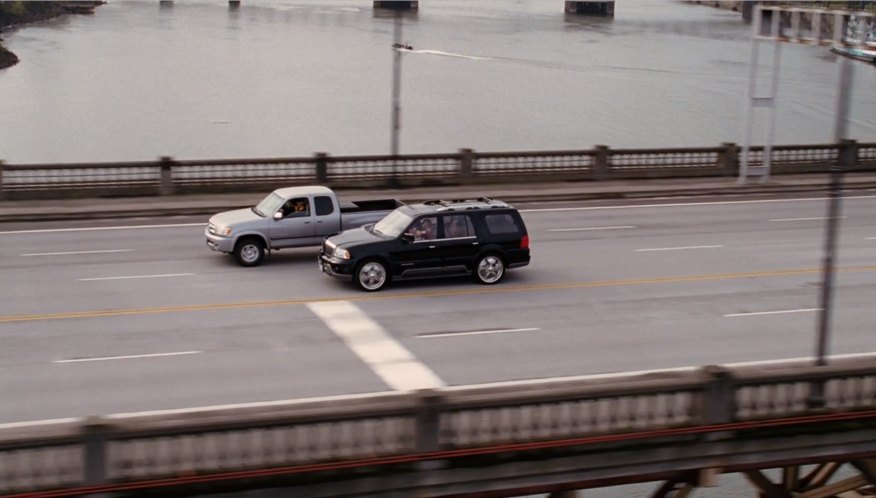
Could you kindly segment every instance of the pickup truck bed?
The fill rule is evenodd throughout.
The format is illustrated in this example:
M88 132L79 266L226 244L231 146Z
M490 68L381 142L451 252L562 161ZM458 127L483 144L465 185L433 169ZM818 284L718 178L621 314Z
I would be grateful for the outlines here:
M353 213L365 211L391 211L405 204L395 199L381 199L379 200L373 200L357 201L353 202L349 201L344 201L340 202L340 209L341 213Z

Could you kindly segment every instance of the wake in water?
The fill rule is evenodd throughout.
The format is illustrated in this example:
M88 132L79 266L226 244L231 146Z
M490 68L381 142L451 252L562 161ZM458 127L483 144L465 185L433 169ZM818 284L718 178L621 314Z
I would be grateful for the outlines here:
M398 49L405 52L412 53L441 56L448 57L460 58L472 60L495 60L490 57L483 57L461 54L454 53L435 50L425 50L403 49Z

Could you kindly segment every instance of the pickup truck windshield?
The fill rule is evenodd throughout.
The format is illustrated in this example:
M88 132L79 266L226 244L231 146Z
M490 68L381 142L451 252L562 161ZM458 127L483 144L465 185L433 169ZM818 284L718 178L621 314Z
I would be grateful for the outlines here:
M260 216L265 217L272 216L280 207L283 203L285 199L275 193L271 193L262 200L258 205L253 208L253 211Z
M406 227L410 225L412 218L408 215L400 210L396 210L374 225L374 230L378 235L382 235L394 238L399 236Z

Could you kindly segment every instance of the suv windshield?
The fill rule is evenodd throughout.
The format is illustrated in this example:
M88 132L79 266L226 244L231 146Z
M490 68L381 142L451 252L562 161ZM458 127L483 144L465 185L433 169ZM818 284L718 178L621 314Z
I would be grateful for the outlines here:
M255 213L263 217L267 217L273 215L280 207L285 200L277 194L273 192L267 196L256 206L252 209Z
M382 235L394 238L399 236L402 232L411 222L412 218L407 214L400 210L396 210L374 225L374 230L378 235Z

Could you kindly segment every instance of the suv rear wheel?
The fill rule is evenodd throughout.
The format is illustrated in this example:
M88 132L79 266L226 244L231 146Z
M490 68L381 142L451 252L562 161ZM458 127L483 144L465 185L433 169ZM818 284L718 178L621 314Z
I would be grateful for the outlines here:
M475 266L474 277L476 281L482 284L489 285L498 283L505 276L505 266L501 257L497 254L493 253L489 253L478 258Z
M359 265L354 275L356 285L362 290L370 292L378 291L384 287L389 281L389 276L386 268L384 264L377 260L367 260Z

